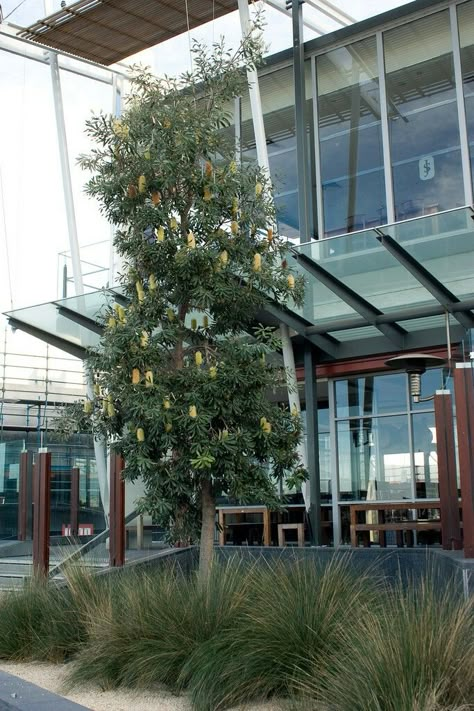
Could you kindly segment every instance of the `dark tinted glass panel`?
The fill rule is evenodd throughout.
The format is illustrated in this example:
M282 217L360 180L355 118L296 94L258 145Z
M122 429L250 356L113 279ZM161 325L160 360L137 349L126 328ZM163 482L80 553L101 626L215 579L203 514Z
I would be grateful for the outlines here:
M391 374L349 379L336 382L336 417L366 416L394 412L401 412L406 411L407 406L406 375L402 373Z

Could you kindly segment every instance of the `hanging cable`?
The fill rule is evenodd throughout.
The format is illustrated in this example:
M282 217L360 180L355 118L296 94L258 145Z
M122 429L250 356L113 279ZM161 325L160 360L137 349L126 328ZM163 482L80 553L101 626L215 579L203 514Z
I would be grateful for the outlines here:
M3 21L7 20L10 16L26 2L26 0L21 0L21 1L16 7L11 10L9 14L4 17L3 16Z
M191 71L193 71L192 45L191 44L190 26L189 15L188 4L188 0L185 0L186 19L187 27L188 41L189 47L190 61Z

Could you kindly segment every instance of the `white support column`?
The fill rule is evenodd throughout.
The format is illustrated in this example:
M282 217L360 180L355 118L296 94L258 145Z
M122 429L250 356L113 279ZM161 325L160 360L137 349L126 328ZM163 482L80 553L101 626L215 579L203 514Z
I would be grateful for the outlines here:
M121 79L116 73L113 73L112 80L112 115L116 117L120 116L122 109L122 95L123 87ZM113 287L115 280L115 261L116 257L114 244L115 230L114 226L110 225L110 237L109 260L108 283L109 287Z
M76 296L84 296L84 289L81 266L80 253L75 214L73 192L68 153L66 132L57 53L49 52L53 95L62 178L64 199L65 203L74 282ZM94 438L94 450L96 461L99 488L106 519L108 522L109 504L109 490L106 460L106 449L104 441ZM85 366L87 397L93 399L92 375Z
M247 74L252 118L254 129L258 164L270 179L269 163L259 85L257 70L250 70ZM288 394L290 409L294 406L301 413L301 407L299 393L294 385L297 381L293 350L288 327L281 323L280 328L280 334L282 342L283 358L287 378ZM248 0L238 0L242 37L247 36L251 28L248 4ZM309 507L309 498L307 490L303 489L304 504ZM302 461L306 463L306 451L301 451Z

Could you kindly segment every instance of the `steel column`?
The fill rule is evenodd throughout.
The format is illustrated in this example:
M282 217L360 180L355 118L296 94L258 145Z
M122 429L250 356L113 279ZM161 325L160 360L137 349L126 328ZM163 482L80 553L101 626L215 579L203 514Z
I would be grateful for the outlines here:
M291 0L293 40L293 58L295 101L295 123L297 170L299 232L300 233L300 242L308 242L312 236L312 223L311 192L310 187L306 127L306 102L305 69L303 33L303 16L302 7L304 0Z
M109 558L111 567L120 567L124 565L125 561L125 483L121 476L124 464L122 456L111 451L110 458L110 535Z
M80 469L76 467L71 469L71 484L70 507L70 518L71 536L74 537L78 536L79 524L79 513Z
M454 428L451 393L446 390L437 390L434 399L436 430L439 489L441 516L441 523L442 545L445 550L458 550L462 548L456 473L456 464L454 434Z
M316 369L316 361L314 351L310 344L306 344L304 354L305 391L306 407L306 438L307 466L309 477L309 486L310 502L308 514L311 526L311 537L313 545L321 545L321 515L320 482L319 448L318 425Z
M18 520L18 540L22 541L31 539L32 535L32 452L23 451L20 455L19 480Z
M35 575L47 576L49 571L49 544L50 522L50 490L51 468L51 453L47 452L40 452L34 467L33 480L33 568Z
M453 374L456 406L456 416L458 439L458 450L463 521L464 554L465 558L474 558L474 371L471 364L457 364Z

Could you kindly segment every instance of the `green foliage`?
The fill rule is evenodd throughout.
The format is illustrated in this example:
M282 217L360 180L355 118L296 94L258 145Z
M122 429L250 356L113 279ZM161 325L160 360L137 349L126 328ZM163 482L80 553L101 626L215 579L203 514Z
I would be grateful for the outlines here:
M256 326L259 311L267 303L302 302L303 280L291 274L286 257L286 240L277 234L270 181L256 165L235 162L235 145L226 132L229 102L246 88L245 69L260 61L259 41L251 34L233 56L218 44L209 55L201 45L195 45L195 70L178 80L159 79L140 69L135 73L126 111L120 120L100 115L89 120L86 130L96 145L90 156L81 158L82 165L94 173L86 191L99 200L104 214L117 228L115 245L125 264L122 280L125 307L117 303L104 313L105 334L89 361L96 375L94 401L83 404L96 432L109 438L126 458L125 478L145 480L146 494L141 506L165 526L174 529L174 538L193 537L199 526L201 485L204 479L212 483L212 496L225 492L243 501L262 501L271 505L277 501L277 480L284 478L295 487L306 477L296 451L302 433L299 416L269 402L268 392L286 380L282 367L267 357L281 346L271 329Z

